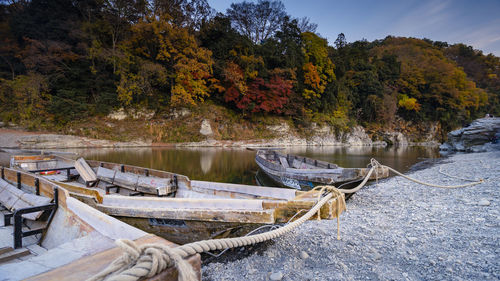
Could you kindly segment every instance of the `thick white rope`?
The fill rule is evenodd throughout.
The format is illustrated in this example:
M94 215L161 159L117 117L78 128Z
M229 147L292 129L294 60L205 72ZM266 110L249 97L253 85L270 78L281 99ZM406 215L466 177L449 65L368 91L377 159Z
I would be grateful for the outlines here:
M457 185L440 185L429 183L424 182L411 177L407 176L400 172L388 166L382 165L376 161L377 160L372 159L372 163L379 166L384 167L388 169L398 175L404 178L417 183L433 187L442 188L449 188L447 189L459 188L468 187L480 184L484 182L484 180L482 179L467 184ZM471 181L473 181L469 179L463 179L461 180Z

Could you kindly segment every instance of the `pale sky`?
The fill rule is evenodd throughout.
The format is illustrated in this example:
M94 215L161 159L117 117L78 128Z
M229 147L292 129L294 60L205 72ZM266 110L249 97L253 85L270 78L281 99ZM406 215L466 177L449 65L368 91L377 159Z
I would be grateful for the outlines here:
M348 42L353 42L364 38L370 41L377 39L382 39L389 35L422 38L428 38L435 41L444 41L450 43L464 43L482 51L486 54L491 53L500 57L500 0L383 0L362 0L358 1L338 0L334 1L322 0L283 0L287 13L295 17L309 17L312 22L318 24L317 32L327 39L332 46L339 33L343 32ZM225 12L231 3L243 1L232 0L208 0L209 4L219 12Z

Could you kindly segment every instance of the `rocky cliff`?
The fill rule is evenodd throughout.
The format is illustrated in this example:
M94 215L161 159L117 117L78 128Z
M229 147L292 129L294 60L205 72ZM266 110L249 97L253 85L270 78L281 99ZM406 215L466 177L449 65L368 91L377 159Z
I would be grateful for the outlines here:
M500 136L500 118L496 117L485 117L474 121L468 126L448 133L448 141L439 147L441 150L450 151L459 151L474 152L487 151L493 149L498 148L498 143Z

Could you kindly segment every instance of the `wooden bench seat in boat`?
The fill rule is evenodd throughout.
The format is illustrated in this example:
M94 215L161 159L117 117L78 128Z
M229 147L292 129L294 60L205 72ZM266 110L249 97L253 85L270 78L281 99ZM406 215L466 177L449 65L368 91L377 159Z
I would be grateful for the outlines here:
M109 169L102 167L97 167L97 179L104 182L131 190L144 193L153 194L160 196L164 196L170 193L173 188L175 184L172 179L168 178L162 178L151 176L141 175Z
M75 162L74 164L75 168L78 172L82 181L83 181L86 186L89 186L96 183L98 179L96 174L94 171L83 158L78 158Z
M6 181L0 178L0 203L12 212L24 208L45 205L49 204L51 201L51 199L46 197L28 193L21 190L15 187ZM39 211L22 215L23 218L33 220L37 220L41 215L43 211Z

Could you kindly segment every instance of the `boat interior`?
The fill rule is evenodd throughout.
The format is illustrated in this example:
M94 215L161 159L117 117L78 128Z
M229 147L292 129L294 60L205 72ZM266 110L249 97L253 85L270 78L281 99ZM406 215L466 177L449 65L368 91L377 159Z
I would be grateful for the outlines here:
M285 168L302 169L310 170L315 169L335 169L340 168L335 164L324 161L312 159L306 157L302 157L288 154L282 154L274 150L259 150L257 153L257 157L260 157L266 160L282 166Z
M95 209L70 196L68 191L60 186L42 177L38 177L32 174L2 167L0 182L1 223L0 230L0 271L2 280L17 280L29 278L36 280L49 280L70 279L75 280L86 279L103 269L113 260L121 254L121 250L115 247L114 240L121 238L134 240L138 243L164 243L172 246L173 244L163 239L145 232L122 222ZM195 264L200 262L198 257L192 257L189 261Z

